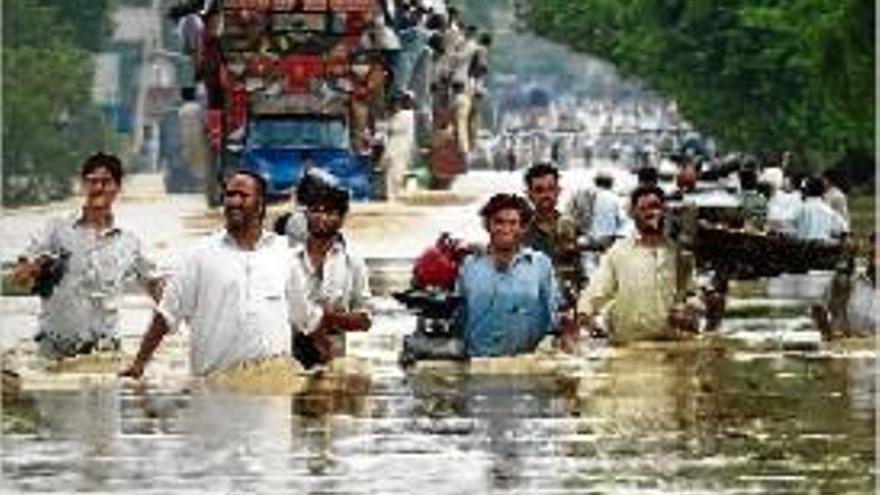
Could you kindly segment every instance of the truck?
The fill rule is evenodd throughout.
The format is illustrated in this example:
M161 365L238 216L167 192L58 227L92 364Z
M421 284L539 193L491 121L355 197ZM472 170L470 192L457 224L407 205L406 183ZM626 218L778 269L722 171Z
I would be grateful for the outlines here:
M352 114L352 92L354 88L352 65L362 35L373 12L373 0L219 0L206 25L202 53L196 59L208 92L208 108L205 114L205 124L213 156L212 171L206 174L205 194L209 206L219 205L218 185L226 171L238 168L252 169L266 179L269 201L288 199L306 168L319 167L333 174L357 201L371 197L371 178L374 168L368 153L354 148L349 122Z

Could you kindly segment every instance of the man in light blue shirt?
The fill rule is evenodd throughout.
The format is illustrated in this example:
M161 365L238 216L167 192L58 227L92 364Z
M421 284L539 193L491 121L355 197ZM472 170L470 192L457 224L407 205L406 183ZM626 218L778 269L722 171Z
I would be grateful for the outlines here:
M809 240L822 240L829 241L847 233L849 229L845 219L828 205L823 199L825 189L824 184L819 177L809 177L804 187L804 193L805 199L803 205L794 218L795 235L800 239Z
M458 315L459 327L462 331L468 355L472 357L495 356L510 356L533 351L546 335L554 333L560 297L551 261L545 254L521 245L521 240L532 214L527 202L519 196L507 194L495 194L480 212L491 240L486 252L469 256L460 268L456 290L463 298L463 305Z

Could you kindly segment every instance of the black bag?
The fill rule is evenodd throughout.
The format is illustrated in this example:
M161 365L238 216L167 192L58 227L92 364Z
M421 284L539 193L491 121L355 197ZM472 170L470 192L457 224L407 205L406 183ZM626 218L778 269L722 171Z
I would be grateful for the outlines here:
M39 296L44 299L48 299L54 291L55 287L60 283L66 272L70 253L63 250L60 254L48 256L42 263L40 271L35 280L31 293Z
M301 363L304 368L308 370L317 365L325 363L326 361L322 353L315 345L311 338L307 335L301 332L294 332L293 336L292 349L293 356Z

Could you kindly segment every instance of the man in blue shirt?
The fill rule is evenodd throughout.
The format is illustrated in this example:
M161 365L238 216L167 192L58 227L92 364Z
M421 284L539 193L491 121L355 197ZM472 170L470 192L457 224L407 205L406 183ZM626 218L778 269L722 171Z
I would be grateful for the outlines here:
M456 289L464 300L458 316L459 327L462 331L468 355L472 357L491 356L509 356L533 351L545 335L554 333L560 297L551 261L546 255L521 244L521 240L533 213L524 198L508 194L495 194L480 212L491 240L485 252L468 256L460 268Z

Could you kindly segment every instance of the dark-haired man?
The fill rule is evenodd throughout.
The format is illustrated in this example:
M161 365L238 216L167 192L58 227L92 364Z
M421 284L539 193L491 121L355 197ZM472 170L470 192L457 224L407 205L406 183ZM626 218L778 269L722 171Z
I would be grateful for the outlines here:
M546 163L537 163L527 170L524 177L527 195L534 212L533 220L527 224L522 244L545 254L552 260L566 307L573 308L582 280L579 253L576 246L578 231L576 224L570 217L558 211L557 206L560 192L558 168Z
M290 354L291 342L291 324L295 316L309 312L302 282L294 268L286 238L264 230L262 224L265 214L265 181L258 175L246 169L232 173L226 180L223 189L225 228L210 235L188 254L170 278L134 361L121 375L139 378L146 364L167 333L176 329L181 322L186 322L192 333L190 351L190 366L193 374L204 376L242 364Z
M29 288L42 296L38 331L35 338L38 342L40 354L53 358L67 357L99 350L118 350L119 299L126 285L133 280L140 282L155 299L159 296L160 278L154 264L144 253L141 241L134 231L124 227L113 214L113 206L121 186L123 171L121 161L113 155L98 153L84 161L80 172L81 188L84 199L81 209L74 213L51 221L38 236L32 239L25 255L21 257L12 274L13 283Z
M686 291L693 289L692 271L678 270L678 259L673 248L664 237L662 222L665 197L663 191L655 186L639 186L631 194L632 213L635 223L636 231L634 235L616 241L601 260L598 268L578 302L579 313L585 316L588 325L599 313L607 310L607 320L612 342L621 343L637 340L664 338L677 335L680 327L694 327L695 318L692 305L679 304L685 294L678 294L677 287L684 287Z
M352 331L367 331L371 325L369 306L370 292L368 282L368 272L364 260L355 254L341 232L349 206L349 193L340 187L331 186L318 190L307 210L308 236L306 242L294 248L294 269L303 280L309 304L310 312L298 314L294 321L294 354L306 367L345 355L345 333ZM308 334L308 343L303 339Z
M491 239L485 252L467 256L460 269L457 284L457 291L464 299L458 318L468 354L473 357L486 356L509 356L533 351L545 336L555 331L560 298L551 261L546 255L522 244L523 234L531 219L531 210L526 200L516 195L495 194L479 212Z

